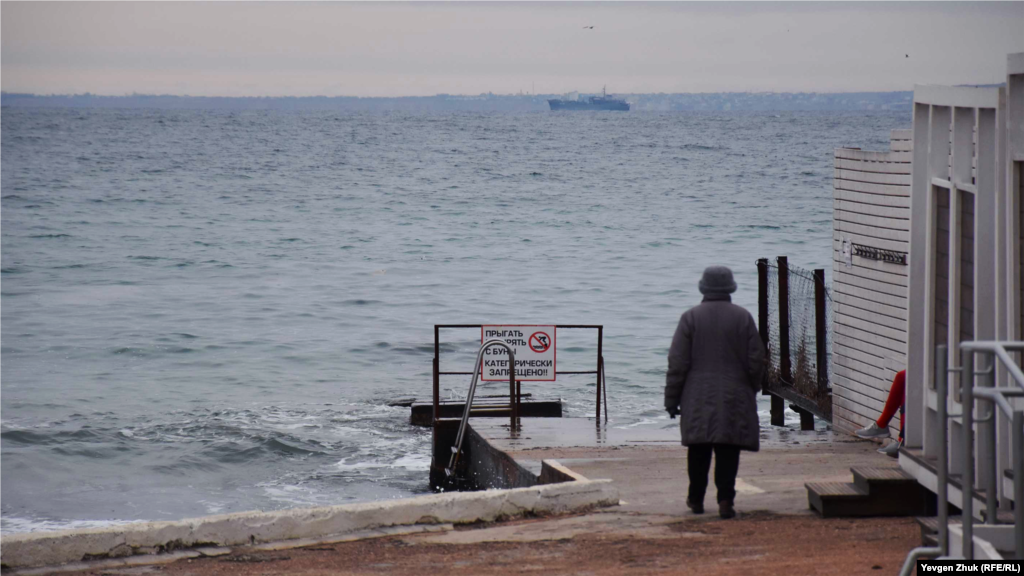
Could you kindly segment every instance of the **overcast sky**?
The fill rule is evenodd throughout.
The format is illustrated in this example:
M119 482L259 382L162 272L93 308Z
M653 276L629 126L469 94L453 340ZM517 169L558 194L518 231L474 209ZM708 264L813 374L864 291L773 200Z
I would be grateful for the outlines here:
M997 83L1005 80L1006 53L1024 51L1024 2L800 3L395 3L13 2L0 2L2 89L7 92L125 94L129 93L238 96L323 95L381 96L496 93L597 91L605 84L610 92L816 91L820 92L910 90L915 83Z

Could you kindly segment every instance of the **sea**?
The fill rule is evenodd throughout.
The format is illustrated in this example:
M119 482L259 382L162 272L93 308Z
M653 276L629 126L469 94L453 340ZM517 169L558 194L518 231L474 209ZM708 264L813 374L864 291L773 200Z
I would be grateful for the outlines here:
M697 281L706 265L731 266L740 286L733 300L756 314L756 258L786 255L794 266L832 270L833 150L839 146L887 151L890 129L910 127L910 112L522 113L351 113L284 111L38 109L4 108L2 120L2 238L0 388L0 529L4 534L385 499L428 493L430 432L409 424L409 409L388 405L396 397L430 398L434 324L603 324L610 427L675 427L661 407L667 351L679 314L700 301ZM565 374L553 382L524 382L523 393L563 400L567 417L594 413L594 376ZM597 344L593 330L564 330L557 333L558 371L594 370ZM441 330L441 370L470 371L480 336L479 329ZM444 398L465 397L469 376L445 376L440 384ZM479 394L502 394L504 383L482 383Z

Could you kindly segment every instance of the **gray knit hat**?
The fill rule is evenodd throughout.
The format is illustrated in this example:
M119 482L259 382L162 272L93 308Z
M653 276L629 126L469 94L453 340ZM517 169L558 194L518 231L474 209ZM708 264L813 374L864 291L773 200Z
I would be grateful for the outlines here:
M702 277L699 283L699 289L702 294L730 294L736 291L737 286L734 280L732 271L728 268L723 266L710 266L705 269Z

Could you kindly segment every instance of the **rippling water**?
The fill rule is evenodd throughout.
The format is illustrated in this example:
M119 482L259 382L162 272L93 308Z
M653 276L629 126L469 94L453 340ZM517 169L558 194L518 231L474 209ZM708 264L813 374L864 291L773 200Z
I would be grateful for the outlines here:
M2 530L9 532L397 497L426 491L430 433L408 425L408 409L385 406L392 396L429 396L434 323L603 323L612 426L668 425L660 408L667 349L680 312L698 301L697 278L707 264L731 265L741 286L734 300L756 312L756 257L787 255L796 266L831 268L832 149L841 145L887 150L889 130L911 125L905 113L667 114L640 113L480 114L351 114L258 112L35 110L4 109L2 118ZM568 415L591 414L594 388L588 376L524 385L524 391L565 398ZM592 370L594 335L559 333L559 370ZM442 350L442 370L467 371L480 333L451 331ZM465 394L468 378L444 379L445 394ZM482 389L501 393L501 382Z

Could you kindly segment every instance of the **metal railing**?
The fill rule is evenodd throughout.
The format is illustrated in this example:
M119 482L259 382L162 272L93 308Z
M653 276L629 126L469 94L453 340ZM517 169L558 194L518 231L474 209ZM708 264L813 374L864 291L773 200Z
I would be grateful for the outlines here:
M948 452L948 437L949 419L947 413L948 379L948 359L945 345L939 345L935 357L935 368L937 395L937 419L939 423L939 451L936 474L937 478L938 534L936 547L917 547L910 552L900 572L900 576L910 576L915 567L917 558L932 558L948 555Z
M948 430L950 418L962 418L963 430L961 450L963 467L961 488L962 530L962 551L966 559L973 559L974 547L974 425L979 424L979 470L984 471L986 508L985 524L997 524L999 475L997 453L998 435L996 427L996 407L1012 421L1009 432L1013 470L1014 529L1015 557L1024 560L1024 408L1015 408L1008 399L1024 397L1024 373L1010 355L1010 351L1024 351L1024 342L1001 342L972 341L960 343L961 367L948 367L947 346L936 346L935 363L937 419L940 427L937 460L938 537L936 547L919 547L910 552L900 572L901 576L910 576L918 558L949 556L948 490L949 474L948 466L949 454ZM947 412L949 375L952 371L961 373L961 391L962 411L960 415L949 416ZM1015 386L995 387L996 366L1003 364ZM992 403L992 409L985 415L974 418L975 399ZM979 353L986 368L976 372L974 358ZM976 375L982 378L981 385L976 389L974 383Z
M604 404L604 421L608 422L608 409L606 383L603 354L603 325L580 325L556 324L556 330L571 329L588 329L597 331L596 354L595 370L578 370L574 371L556 370L554 375L596 375L596 408L595 415L598 425L602 418L602 400ZM450 372L441 370L440 357L441 346L440 329L483 329L483 324L434 324L433 386L433 418L435 422L440 416L440 382L442 376L449 376L470 375L470 372Z
M510 424L514 429L518 422L521 397L521 391L517 386L515 375L515 358L513 348L501 340L489 340L481 345L476 358L472 379L466 400L463 414L454 445L451 449L452 455L448 466L445 470L447 477L453 477L470 415L478 381L482 368L481 364L485 350L493 346L500 346L505 348L509 356L510 396L509 400L510 406Z
M964 430L963 453L964 470L962 486L963 534L963 551L966 559L973 559L973 499L971 495L974 482L974 444L971 432L975 421L979 424L979 470L985 471L986 524L997 524L999 471L997 464L997 452L996 407L1011 421L1010 436L1013 467L1015 544L1015 557L1024 560L1024 408L1015 408L1008 399L1024 397L1024 373L1010 355L1009 350L1024 351L1024 342L961 342L963 425ZM1015 385L1001 388L995 387L995 368L1000 363L1006 369ZM976 398L991 403L992 407L987 416L975 420L973 412ZM975 372L974 367L975 354L993 358L987 369ZM981 376L986 384L975 389L973 376Z

